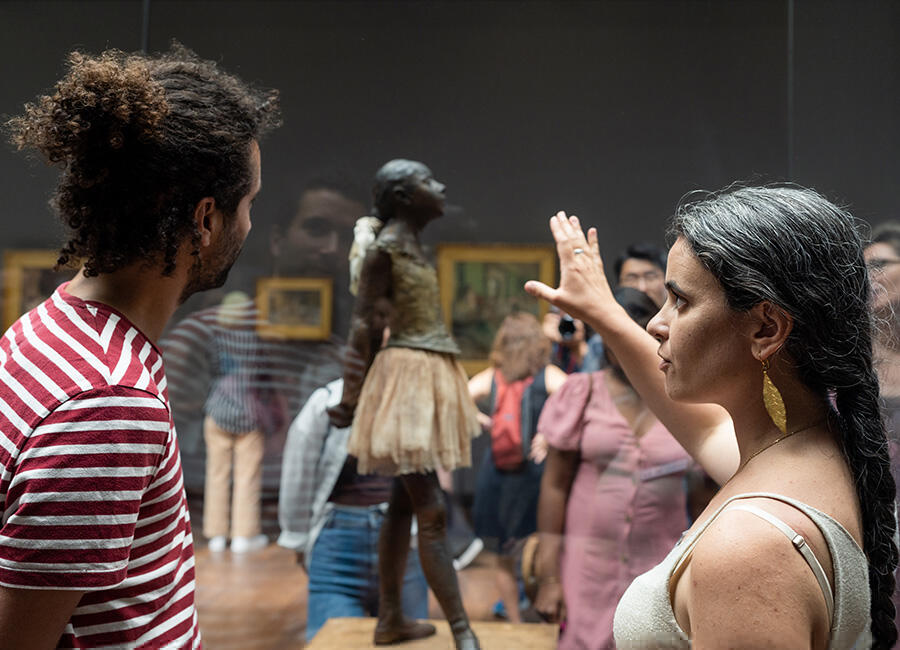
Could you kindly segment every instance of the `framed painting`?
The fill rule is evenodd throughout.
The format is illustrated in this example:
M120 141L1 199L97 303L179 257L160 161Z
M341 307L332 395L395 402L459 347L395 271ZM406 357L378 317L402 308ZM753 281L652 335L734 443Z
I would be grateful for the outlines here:
M308 277L264 277L257 280L256 295L257 303L260 313L260 320L256 330L262 338L313 340L324 340L329 338L331 334L333 283L332 278Z
M38 249L4 250L3 259L3 329L10 327L20 316L41 303L51 295L58 285L72 278L76 271L74 267L70 267L54 270L59 254L57 250Z
M526 293L522 285L533 278L552 286L556 278L556 255L554 246L534 246L495 244L486 245L470 244L444 244L437 247L437 263L443 316L448 328L462 351L461 363L470 376L488 366L491 345L501 322L509 313L526 310L542 320L549 306Z

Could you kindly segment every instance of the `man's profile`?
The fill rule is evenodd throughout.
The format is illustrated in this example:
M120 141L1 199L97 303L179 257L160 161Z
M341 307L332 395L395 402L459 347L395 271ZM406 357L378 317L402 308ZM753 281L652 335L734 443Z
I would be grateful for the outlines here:
M152 57L108 51L98 56L72 53L67 72L50 94L41 97L8 123L14 145L35 151L62 169L53 204L69 233L58 263L80 260L81 272L11 326L0 343L0 505L0 644L4 647L97 647L200 647L194 598L193 542L162 357L156 343L172 313L191 293L222 285L250 229L250 207L261 186L259 136L278 123L277 92L258 91L176 44L168 54Z

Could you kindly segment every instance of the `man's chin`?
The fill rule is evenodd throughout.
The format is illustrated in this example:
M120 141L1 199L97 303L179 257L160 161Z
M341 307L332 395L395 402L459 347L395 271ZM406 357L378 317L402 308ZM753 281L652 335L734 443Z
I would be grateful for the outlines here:
M183 304L194 294L214 289L220 288L226 284L231 267L230 266L213 278L208 280L204 279L197 279L189 283L183 291L179 299L179 304Z

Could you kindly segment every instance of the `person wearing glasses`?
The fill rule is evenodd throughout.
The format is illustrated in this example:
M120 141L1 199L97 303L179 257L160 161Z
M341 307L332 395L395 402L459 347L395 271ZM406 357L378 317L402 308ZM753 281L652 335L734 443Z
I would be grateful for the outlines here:
M874 349L876 370L878 375L891 459L891 469L895 482L900 482L900 222L890 221L876 226L871 233L871 241L863 251L872 286L872 305L876 321L876 332ZM895 586L893 600L895 608L900 609L900 590Z

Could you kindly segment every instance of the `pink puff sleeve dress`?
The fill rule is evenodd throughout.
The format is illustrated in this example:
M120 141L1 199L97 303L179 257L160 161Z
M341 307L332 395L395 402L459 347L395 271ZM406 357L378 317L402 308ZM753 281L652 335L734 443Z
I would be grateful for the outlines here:
M555 449L580 451L580 460L567 502L560 576L567 609L567 619L558 648L613 648L613 618L618 601L633 579L651 568L664 558L688 526L684 476L693 464L690 458L662 424L648 410L644 416L655 420L642 436L637 437L614 403L605 379L606 370L588 374L573 374L546 403L537 428Z

